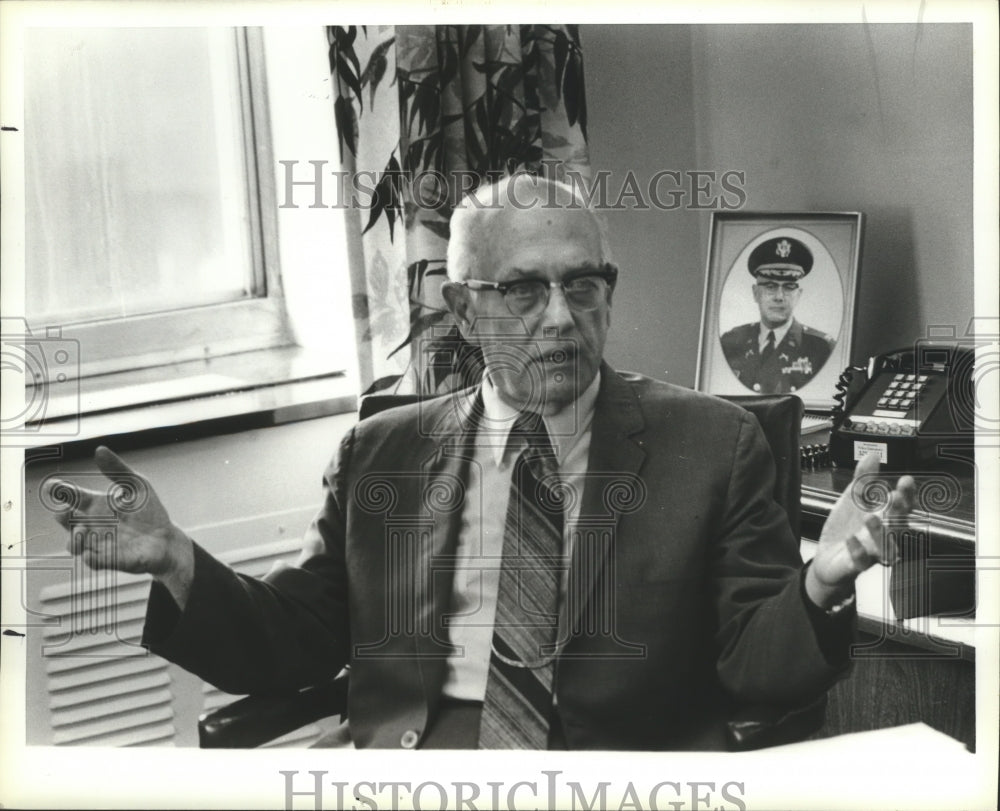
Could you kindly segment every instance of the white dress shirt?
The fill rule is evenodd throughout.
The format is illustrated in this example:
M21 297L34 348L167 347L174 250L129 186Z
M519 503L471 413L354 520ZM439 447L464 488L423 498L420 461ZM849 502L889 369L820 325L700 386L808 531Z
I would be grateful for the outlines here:
M759 351L762 353L767 343L767 336L772 330L774 333L774 343L775 349L780 344L790 328L792 323L791 318L781 326L773 329L766 327L761 321L759 325L760 329L759 336Z
M448 658L443 695L457 699L483 701L488 675L506 516L514 464L523 446L515 443L508 448L509 434L518 412L500 399L487 377L482 388L484 412L476 434L458 537L457 558L449 616L446 620L450 642L460 650ZM588 459L594 406L600 384L600 372L577 400L558 413L543 417L558 462L561 481L578 496L569 500L564 523L564 550L567 565L563 568L562 591L566 588L572 524L577 520Z

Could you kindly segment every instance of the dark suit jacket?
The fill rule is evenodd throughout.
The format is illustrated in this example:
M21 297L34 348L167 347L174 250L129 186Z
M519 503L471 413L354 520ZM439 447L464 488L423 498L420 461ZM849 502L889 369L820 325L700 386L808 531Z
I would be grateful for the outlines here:
M770 358L762 361L759 346L760 323L756 322L739 326L725 333L721 338L722 347L729 366L740 381L751 391L767 394L792 393L806 385L820 370L829 358L835 342L831 336L793 320L792 324Z
M722 400L638 376L621 376L604 366L593 422L588 474L570 572L570 594L561 616L563 648L557 664L556 701L569 748L637 749L722 747L722 722L732 701L795 702L829 687L842 665L823 654L801 587L799 550L782 509L772 500L773 462L757 422L749 413ZM267 582L240 577L197 547L194 580L185 612L179 614L163 588L153 585L144 640L153 650L233 693L259 693L318 683L351 662L349 708L352 735L357 746L397 747L408 729L424 735L438 708L448 647L444 621L452 587L451 564L462 507L477 393L469 391L374 416L349 430L325 476L326 500L309 533L322 539L326 550L299 569L284 569Z

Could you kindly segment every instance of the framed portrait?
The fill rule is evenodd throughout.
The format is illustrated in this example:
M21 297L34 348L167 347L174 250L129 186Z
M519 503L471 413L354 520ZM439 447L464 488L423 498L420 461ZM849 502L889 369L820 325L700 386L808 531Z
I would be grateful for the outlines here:
M710 231L696 382L697 390L720 395L793 393L802 398L807 409L821 410L832 406L836 383L851 354L863 215L858 212L831 213L713 212Z

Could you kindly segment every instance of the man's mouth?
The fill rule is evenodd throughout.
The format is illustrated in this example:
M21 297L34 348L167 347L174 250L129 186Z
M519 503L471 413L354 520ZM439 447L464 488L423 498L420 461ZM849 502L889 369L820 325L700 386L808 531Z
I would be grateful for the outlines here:
M576 354L574 349L556 348L557 349L546 350L541 353L540 362L552 365L564 365L572 363L575 360Z

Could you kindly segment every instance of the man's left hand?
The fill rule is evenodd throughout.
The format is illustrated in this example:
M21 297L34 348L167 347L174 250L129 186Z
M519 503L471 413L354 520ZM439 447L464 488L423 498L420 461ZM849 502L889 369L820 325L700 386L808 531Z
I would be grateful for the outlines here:
M911 513L915 499L916 486L912 476L902 476L881 513L865 511L858 502L858 494L865 485L864 479L877 473L880 465L877 454L868 454L858 462L853 480L838 499L823 528L816 553L806 573L805 587L808 596L815 604L825 609L835 606L851 594L856 577L876 563L887 565L895 561L897 554L896 544L885 530L885 523L898 523Z

